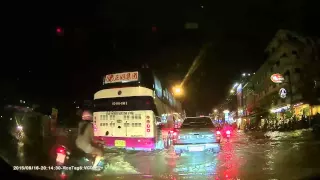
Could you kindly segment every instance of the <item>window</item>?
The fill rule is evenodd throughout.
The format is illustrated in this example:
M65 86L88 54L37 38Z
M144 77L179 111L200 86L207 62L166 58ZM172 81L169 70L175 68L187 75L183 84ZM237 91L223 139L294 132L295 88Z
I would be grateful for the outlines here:
M301 69L300 68L296 68L294 69L295 73L301 73Z
M289 41L298 41L297 37L293 36L288 34L287 37Z
M284 75L287 76L291 75L290 74L290 71L288 70L286 71L285 71Z
M161 83L157 77L154 78L155 83L155 87L156 95L160 98L162 98L163 92L162 88Z
M284 58L289 56L285 53L283 53L280 57L280 58Z
M203 117L205 118L189 118L185 119L183 123L181 128L214 128L214 126L210 118Z
M294 51L293 49L292 54L295 55L298 60L300 57L297 51L295 49Z

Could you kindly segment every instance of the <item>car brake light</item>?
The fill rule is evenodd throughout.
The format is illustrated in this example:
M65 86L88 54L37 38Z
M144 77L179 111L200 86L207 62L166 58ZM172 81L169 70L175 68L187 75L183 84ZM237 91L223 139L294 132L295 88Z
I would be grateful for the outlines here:
M228 130L227 129L226 134L230 135L232 133Z
M177 134L177 132L173 132L173 135L176 136Z
M56 151L57 153L66 154L66 149L64 147L60 146L56 149Z
M216 134L219 135L222 133L220 131L216 131Z

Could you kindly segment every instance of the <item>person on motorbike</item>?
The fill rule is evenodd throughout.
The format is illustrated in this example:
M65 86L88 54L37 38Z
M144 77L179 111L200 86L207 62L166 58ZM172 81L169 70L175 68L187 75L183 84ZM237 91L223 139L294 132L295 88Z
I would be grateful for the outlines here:
M94 140L93 142L94 136L94 128L91 120L83 120L79 122L78 133L78 135L76 141L76 146L84 152L88 154L96 155L95 156L95 160L93 164L93 168L96 168L99 162L102 160L103 156L103 150L94 146Z

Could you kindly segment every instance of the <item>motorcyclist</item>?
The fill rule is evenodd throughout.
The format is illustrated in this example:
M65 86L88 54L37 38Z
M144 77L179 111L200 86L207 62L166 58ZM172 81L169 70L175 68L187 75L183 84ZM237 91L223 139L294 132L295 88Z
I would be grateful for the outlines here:
M103 153L102 149L95 147L93 142L94 134L94 130L93 125L91 120L83 120L79 122L78 133L78 135L76 141L76 146L83 151L88 154L96 155L95 156L95 160L93 165L93 169L97 167L98 163L101 161L103 157Z

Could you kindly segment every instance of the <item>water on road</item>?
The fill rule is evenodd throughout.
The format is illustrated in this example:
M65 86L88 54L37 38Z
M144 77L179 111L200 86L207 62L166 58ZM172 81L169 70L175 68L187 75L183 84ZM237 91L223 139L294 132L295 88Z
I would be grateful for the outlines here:
M269 132L265 133L259 132L246 133L234 131L229 142L223 141L220 148L215 152L200 153L196 152L192 153L185 153L178 157L174 152L172 148L150 152L140 152L121 150L106 150L106 158L108 161L102 174L98 179L109 179L116 176L129 175L129 179L134 179L139 176L140 177L155 179L251 179L300 179L320 174L320 140L315 139L310 130L298 130L291 132ZM88 172L88 176L82 175L83 180L93 178Z

